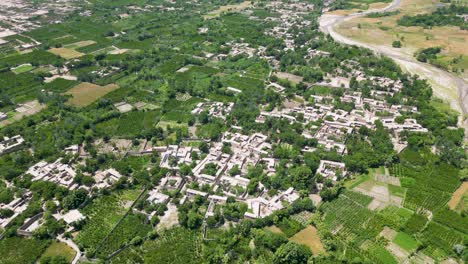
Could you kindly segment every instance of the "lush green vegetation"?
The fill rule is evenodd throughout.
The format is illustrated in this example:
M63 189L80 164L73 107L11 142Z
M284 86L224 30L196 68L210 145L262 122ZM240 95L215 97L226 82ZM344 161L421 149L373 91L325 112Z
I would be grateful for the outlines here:
M373 12L366 15L367 17L372 18L377 18L382 17L393 16L398 14L401 12L398 10L394 11L378 12Z
M5 264L28 263L35 263L49 244L49 240L41 240L15 237L0 239L0 252L2 256L0 262Z
M407 251L410 252L416 249L418 245L417 241L413 238L407 234L402 232L398 232L396 236L393 241L395 243L402 248Z
M439 54L440 53L442 49L439 47L433 47L425 49L424 49L416 53L415 55L418 61L425 62L432 62L436 60L437 58L437 54Z
M341 0L337 0L332 3L331 10L348 9L359 9L366 10L369 8L369 4L382 2L384 3L388 3L392 1L390 0Z
M60 242L52 242L42 255L40 259L40 263L47 263L49 260L49 263L55 263L52 261L59 261L56 259L62 259L67 263L71 263L76 254L74 250L64 243Z
M466 215L448 209L445 204L458 187L466 165L463 143L464 130L452 128L457 125L457 116L433 104L431 87L424 81L406 74L391 60L358 47L340 45L318 31L316 20L321 13L322 1L311 1L317 9L303 15L311 24L303 28L290 28L297 49L287 50L284 42L264 33L279 24L271 20L260 22L249 15L261 18L281 16L265 6L269 1L259 1L249 12L230 12L206 21L202 15L225 4L235 4L240 1L200 1L196 4L185 1L170 3L166 1L90 0L91 16L71 13L63 23L50 25L25 33L43 43L29 54L0 53L0 111L11 111L18 102L37 99L48 108L0 129L0 136L21 134L26 140L25 149L0 156L0 203L7 203L29 190L33 193L29 208L11 223L0 243L0 263L34 263L57 234L64 232L64 222L52 219L52 212L79 209L87 218L75 226L78 233L74 239L90 260L97 259L114 263L338 263L394 263L398 261L387 247L390 242L416 255L422 253L439 262L449 257L462 259L468 231ZM274 173L267 174L262 161L242 171L238 167L229 171L232 176L239 174L250 180L246 188L236 186L229 191L238 195L271 197L293 186L301 198L264 218L251 220L244 219L244 214L251 211L244 202L231 197L223 204L214 205L213 216L204 218L211 202L205 197L197 196L180 204L184 194L177 191L164 191L176 207L179 227L155 231L168 207L146 201L147 193L131 208L140 193L155 188L163 176L176 174L173 170L159 168L160 156L157 152L142 156L132 154L143 147L178 145L197 146L201 153L191 153L192 163L179 166L189 188L224 196L223 188L213 189L208 185L195 182L191 171L208 153L212 145L202 140L217 141L227 129L247 135L261 133L267 136L277 165ZM379 120L372 129L362 126L343 138L348 154L341 155L318 144L317 139L306 137L306 133L313 135L327 119L303 124L304 116L294 115L297 121L269 117L263 124L254 121L262 111L282 110L285 104L318 106L313 96L325 96L324 103L348 113L356 108L356 104L340 101L344 93L359 92L366 98L372 98L371 92L387 90L368 79L360 80L350 77L350 89L315 84L340 73L349 77L356 69L364 75L402 81L402 89L381 97L386 104L418 107L416 112L403 111L397 122L415 118L429 133L401 132L400 139L409 145L400 153L394 150L391 133ZM124 176L108 189L69 190L51 182L35 181L23 173L39 160L54 161L59 157L73 165L78 173L73 182L89 188L96 170L115 169ZM70 106L64 93L81 82L103 85L115 83L120 87L87 106L80 108ZM356 187L379 174L386 174L386 168L402 185L382 184L393 198L401 198L401 203L389 203L373 208L374 198L358 192ZM316 226L327 252L322 256L311 256L309 249L287 241L312 222ZM345 162L349 178L359 176L344 183L335 183L316 172L321 160ZM197 116L191 113L197 104L206 101L233 102L235 107L224 118L211 117L206 110ZM44 225L30 240L16 237L16 231L25 219L45 210ZM279 63L275 70L266 59L242 54L218 59L209 55L228 54L231 50L229 43L247 44ZM68 47L84 54L79 60L65 60L46 51L53 47ZM43 81L51 75L49 68L66 66L78 80L72 81L58 78L49 83ZM377 0L336 1L333 8L366 8ZM431 48L417 53L418 60L430 62L437 58L438 48ZM62 149L79 143L88 156L66 155ZM134 109L122 114L114 105L123 102L131 105ZM396 231L396 237L389 242L381 236L383 229ZM214 176L219 167L209 162L202 172ZM273 81L285 88L284 95L266 87ZM308 197L317 193L323 200L317 210ZM297 82L276 77L280 71L296 75ZM163 11L143 11L149 4L174 9ZM24 68L14 73L11 68L30 62L35 69ZM325 52L327 56L309 56L308 48ZM452 16L451 7L437 11L441 17ZM231 144L223 144L221 152L232 155ZM279 228L283 234L276 234L264 229L271 226ZM368 15L372 17L396 15L388 12ZM78 47L80 40L95 44ZM308 216L301 219L296 215L304 210ZM12 212L0 211L3 218ZM208 28L206 33L199 33L200 28ZM302 151L306 147L315 150L311 152ZM402 44L396 41L393 46L397 48Z
M463 29L468 29L468 24L463 18L457 15L463 15L468 13L468 7L464 5L451 4L451 5L439 8L430 14L421 14L414 16L404 16L398 20L398 24L402 26L421 26L426 28L430 28L436 26L447 26L445 25L457 26Z
M120 222L123 226L123 229L119 230L121 224L117 225L128 210L125 206L135 200L140 191L138 190L128 190L124 191L120 191L117 193L100 197L92 201L90 205L86 206L82 212L88 217L77 238L77 242L91 254L103 254L106 256L118 248L121 244L126 243L125 238L127 238L133 234L132 230L126 230L129 226L125 220ZM105 244L103 252L94 252L98 249L101 249ZM134 227L138 227L137 222L136 222ZM113 245L114 241L118 245ZM109 238L112 242L108 242Z
M150 240L143 243L142 245L129 247L111 259L111 263L125 263L128 261L135 261L147 263L200 263L201 259L201 254L202 240L201 235L198 231L193 231L182 228L175 228L164 232L155 240Z

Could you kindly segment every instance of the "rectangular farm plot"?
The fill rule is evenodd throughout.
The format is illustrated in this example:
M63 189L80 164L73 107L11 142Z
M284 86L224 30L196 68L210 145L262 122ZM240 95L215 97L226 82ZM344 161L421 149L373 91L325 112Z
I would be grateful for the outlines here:
M84 55L84 54L79 52L72 49L66 48L52 48L48 50L49 52L59 56L65 59L71 59L80 57Z
M84 82L86 83L81 83L67 91L64 95L70 95L73 97L67 102L70 104L75 106L82 107L89 105L98 99L106 94L119 88L116 84L110 84L105 86L101 86Z
M463 196L464 198L467 194L468 192L468 182L464 182L453 194L449 202L448 203L448 207L453 210L456 210L457 207L459 207L463 208L464 207ZM461 206L459 206L460 204L461 202Z
M401 232L398 232L393 241L396 244L403 249L409 252L411 252L417 248L418 244L418 242L409 235L405 233Z
M204 19L210 19L218 17L218 16L224 12L236 12L241 11L252 6L252 3L249 1L245 1L238 4L235 4L222 6L217 9L212 11L205 15L204 14Z
M317 230L314 226L309 225L308 227L297 233L292 237L291 236L290 241L296 242L296 243L304 245L310 248L314 255L318 255L325 252L324 248Z
M71 49L77 49L83 47L89 46L95 44L96 42L91 40L87 40L85 41L81 41L65 45L64 48Z
M71 263L76 253L73 249L66 244L62 242L52 242L48 248L45 251L42 256L43 257L56 257L58 256L63 257L68 261L66 262Z

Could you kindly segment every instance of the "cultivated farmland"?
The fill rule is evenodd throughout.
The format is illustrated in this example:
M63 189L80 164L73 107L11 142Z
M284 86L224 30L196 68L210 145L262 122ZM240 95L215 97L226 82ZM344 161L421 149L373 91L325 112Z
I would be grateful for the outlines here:
M71 95L72 97L68 102L69 104L80 107L83 107L91 104L98 99L106 94L119 88L116 84L110 84L105 86L101 86L89 83L80 83L65 93L65 95Z
M59 56L65 59L71 59L78 58L84 55L84 54L79 52L72 49L66 48L52 48L48 50L51 53Z
M310 225L304 229L297 233L292 237L291 236L290 240L299 244L302 244L310 248L314 255L317 255L325 252L324 248L317 230L314 226Z

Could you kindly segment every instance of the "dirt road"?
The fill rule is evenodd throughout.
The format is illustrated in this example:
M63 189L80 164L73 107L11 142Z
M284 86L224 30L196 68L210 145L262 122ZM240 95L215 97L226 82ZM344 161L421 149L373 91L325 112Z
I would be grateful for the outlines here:
M377 53L390 57L402 67L402 69L412 74L416 74L425 79L431 84L435 95L450 104L451 108L460 113L459 125L468 128L468 119L464 120L463 116L468 115L468 83L464 80L450 73L429 64L420 62L415 59L412 54L406 53L402 50L395 48L356 41L340 34L334 29L338 24L345 22L354 18L364 16L372 12L384 12L396 9L400 4L400 0L395 0L387 6L381 9L368 10L364 12L351 14L342 16L326 14L322 15L319 21L321 31L330 35L335 41L346 44L364 47L372 50Z

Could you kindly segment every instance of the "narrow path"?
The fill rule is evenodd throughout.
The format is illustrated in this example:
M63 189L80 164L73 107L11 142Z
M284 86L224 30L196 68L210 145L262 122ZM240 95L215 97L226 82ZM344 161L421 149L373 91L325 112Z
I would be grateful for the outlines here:
M410 54L405 53L400 49L360 42L342 35L335 30L336 26L343 22L375 12L384 12L396 9L400 4L400 0L395 0L387 6L381 9L368 10L364 12L345 15L346 16L325 14L320 17L320 30L325 33L330 35L335 41L346 44L364 47L372 50L377 53L390 57L409 73L416 74L427 80L432 86L435 95L450 104L451 108L460 113L459 124L460 127L468 128L468 119L464 120L463 115L468 115L468 84L465 80L432 65L418 61Z
M76 254L71 263L72 264L76 264L81 257L82 255L82 253L79 248L72 240L65 238L61 235L56 238L61 242L62 242L66 244L76 251Z

